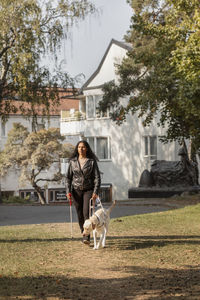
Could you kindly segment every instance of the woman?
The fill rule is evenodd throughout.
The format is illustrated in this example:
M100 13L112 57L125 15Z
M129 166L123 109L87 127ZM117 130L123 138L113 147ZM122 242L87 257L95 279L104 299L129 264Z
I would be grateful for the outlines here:
M70 199L74 202L77 212L79 225L82 233L84 221L89 218L89 203L91 198L93 201L93 206L94 208L95 201L98 196L101 182L99 169L97 163L98 159L91 149L88 143L84 140L78 142L72 155L70 158L68 170L67 175L67 196L70 201ZM83 243L88 244L90 243L90 236L86 237L84 235L83 239Z

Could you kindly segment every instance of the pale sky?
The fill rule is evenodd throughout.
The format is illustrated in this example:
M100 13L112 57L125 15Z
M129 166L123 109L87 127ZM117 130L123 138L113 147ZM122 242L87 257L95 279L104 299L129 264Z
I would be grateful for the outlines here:
M132 12L131 7L127 4L126 0L91 0L101 12L97 15L91 15L84 20L79 22L79 24L74 26L68 35L69 37L63 44L62 48L59 54L59 60L63 60L62 69L68 71L72 77L84 72L85 76L81 85L94 73L98 66L112 38L122 42L124 36L129 29Z

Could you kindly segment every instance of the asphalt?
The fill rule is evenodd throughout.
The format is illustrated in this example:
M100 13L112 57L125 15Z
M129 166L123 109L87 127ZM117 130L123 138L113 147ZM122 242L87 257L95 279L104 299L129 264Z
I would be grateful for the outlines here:
M4 205L0 204L0 226L17 225L30 224L59 223L70 222L70 209L69 205L64 204L54 205L43 205L45 206L37 205ZM165 211L177 208L182 206L175 203L171 203L164 199L140 199L136 200L118 201L116 205L113 209L111 213L111 218L119 218L123 216L136 215L150 213ZM73 222L77 222L77 218L75 209L72 205L72 216ZM103 206L107 208L111 204L107 203L103 203Z

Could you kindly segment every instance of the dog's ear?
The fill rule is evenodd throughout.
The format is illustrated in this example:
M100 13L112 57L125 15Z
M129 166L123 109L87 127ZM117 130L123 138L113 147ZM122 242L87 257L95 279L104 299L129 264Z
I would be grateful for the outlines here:
M92 229L94 230L96 226L94 225L96 224L92 223Z

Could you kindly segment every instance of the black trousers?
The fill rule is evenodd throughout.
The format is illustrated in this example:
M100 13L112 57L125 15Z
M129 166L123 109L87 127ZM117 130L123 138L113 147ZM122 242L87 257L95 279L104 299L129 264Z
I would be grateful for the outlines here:
M93 193L93 190L82 191L80 190L73 190L72 193L72 199L76 208L78 219L79 224L81 231L82 233L83 231L83 225L85 220L89 218L89 203Z

